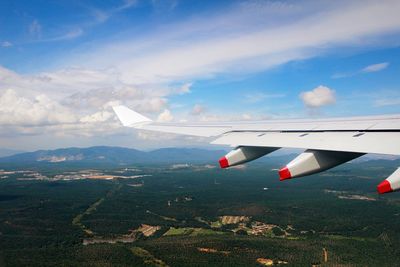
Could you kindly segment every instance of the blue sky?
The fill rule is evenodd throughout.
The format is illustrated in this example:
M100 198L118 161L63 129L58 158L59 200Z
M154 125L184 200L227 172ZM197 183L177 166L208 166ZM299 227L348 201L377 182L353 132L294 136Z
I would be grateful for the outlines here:
M133 131L121 127L111 110L111 105L124 104L154 119L162 121L198 121L251 120L285 118L374 115L400 112L400 19L400 2L395 0L379 1L198 1L184 0L54 1L36 0L32 1L2 1L0 5L0 124L0 147L28 150L69 146L118 145L148 149L163 146L204 146L208 140Z

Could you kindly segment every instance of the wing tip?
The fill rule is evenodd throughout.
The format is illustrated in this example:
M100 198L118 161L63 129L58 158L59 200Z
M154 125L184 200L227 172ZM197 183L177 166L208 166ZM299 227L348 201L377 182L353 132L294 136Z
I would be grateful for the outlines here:
M124 126L139 126L145 124L151 123L153 121L152 120L146 117L141 114L134 111L123 105L117 105L119 106L114 106L112 107L118 118Z

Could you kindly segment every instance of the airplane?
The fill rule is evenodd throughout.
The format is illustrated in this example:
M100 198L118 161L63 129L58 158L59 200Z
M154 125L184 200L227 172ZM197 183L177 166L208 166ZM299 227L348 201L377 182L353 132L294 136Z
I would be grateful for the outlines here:
M281 181L317 173L324 171L369 153L395 155L400 155L400 115L391 115L360 117L317 119L281 120L209 123L167 123L155 122L125 106L121 105L112 107L123 126L146 130L204 137L217 137L211 144L228 145L235 148L220 159L219 163L221 168L227 168L254 160L282 148L300 148L306 150L278 171ZM400 190L400 167L377 186L378 193L382 194Z

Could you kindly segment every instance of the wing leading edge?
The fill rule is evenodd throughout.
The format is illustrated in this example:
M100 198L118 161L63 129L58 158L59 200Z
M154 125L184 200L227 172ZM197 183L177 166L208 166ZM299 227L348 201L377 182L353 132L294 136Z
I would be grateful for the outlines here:
M280 120L245 122L197 123L163 123L155 122L144 116L124 106L112 107L124 126L146 130L206 137L216 137L212 144L228 145L236 148L220 159L220 166L224 168L247 162L270 153L280 148L301 148L307 150L279 171L281 180L308 175L326 170L368 153L400 155L400 115L342 118L307 120ZM383 193L400 190L400 173L400 169L378 186L378 192Z

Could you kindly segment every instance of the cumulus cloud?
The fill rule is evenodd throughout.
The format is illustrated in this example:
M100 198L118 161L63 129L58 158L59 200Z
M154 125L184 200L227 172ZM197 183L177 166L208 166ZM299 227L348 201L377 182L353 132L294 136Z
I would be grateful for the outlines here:
M304 105L310 108L317 108L335 103L336 101L335 91L325 86L321 85L309 91L303 92L300 95L300 99L303 101Z
M173 93L163 90L164 89L151 91L132 86L123 86L121 87L109 85L109 86L102 88L90 90L86 92L79 92L71 95L62 101L70 106L82 110L92 109L91 110L97 109L108 103L113 101L120 104L124 104L142 113L157 113L166 108L168 101L166 97Z
M0 124L5 125L32 126L58 124L73 123L77 121L77 117L66 108L42 94L38 95L33 98L28 98L18 94L15 90L8 89L0 95Z
M140 104L138 105L138 109L145 112L152 112L150 113L158 112L164 108L165 108L167 104L167 100L165 98L161 98L155 97L156 98L151 98L142 100Z
M361 72L366 73L372 72L376 72L386 69L389 65L389 63L388 62L385 62L381 63L370 65L362 69Z
M113 69L93 70L82 68L70 68L49 72L45 72L34 75L22 75L0 66L0 123L3 127L0 135L5 135L7 131L23 135L44 134L90 136L101 134L111 135L119 132L121 127L114 114L111 107L116 105L123 104L148 115L157 114L160 121L171 121L173 117L168 107L168 97L173 95L189 93L191 84L189 83L176 87L161 85L144 85L140 86L125 83L120 80L117 72Z
M87 123L91 123L96 122L94 123L101 122L105 122L109 120L114 117L114 113L113 113L109 111L104 110L85 116L80 119L80 122Z
M157 121L160 122L169 122L173 120L174 118L170 111L171 110L165 109L162 113L161 112L157 118Z

